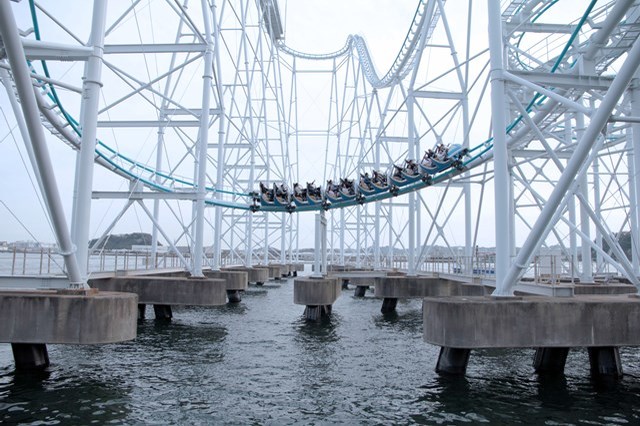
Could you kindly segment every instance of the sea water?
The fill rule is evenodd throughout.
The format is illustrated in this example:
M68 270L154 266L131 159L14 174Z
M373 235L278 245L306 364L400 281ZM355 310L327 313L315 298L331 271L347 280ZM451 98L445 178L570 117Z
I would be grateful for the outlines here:
M239 304L216 307L174 307L172 322L155 322L152 310L147 310L148 319L138 322L138 337L132 342L98 346L48 345L51 367L38 374L15 372L10 344L0 344L0 424L259 424L276 425L299 424L552 424L640 424L640 360L635 349L625 347L621 352L625 376L621 381L605 382L591 380L586 349L570 351L564 376L548 378L537 376L532 369L533 349L485 350L472 351L466 377L439 376L434 371L439 349L422 341L421 300L399 301L395 315L380 314L382 302L369 291L364 298L355 298L352 290L345 290L334 305L332 317L316 324L303 320L304 307L293 304L293 279L249 287Z

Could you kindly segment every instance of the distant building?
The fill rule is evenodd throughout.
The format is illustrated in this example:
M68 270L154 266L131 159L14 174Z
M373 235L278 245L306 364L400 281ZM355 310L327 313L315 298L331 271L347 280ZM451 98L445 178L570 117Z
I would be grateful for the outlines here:
M144 253L151 253L152 249L152 246L148 245L132 245L131 247L131 251L135 252ZM166 246L157 246L156 248L156 252L159 253L167 253L168 251L168 247Z

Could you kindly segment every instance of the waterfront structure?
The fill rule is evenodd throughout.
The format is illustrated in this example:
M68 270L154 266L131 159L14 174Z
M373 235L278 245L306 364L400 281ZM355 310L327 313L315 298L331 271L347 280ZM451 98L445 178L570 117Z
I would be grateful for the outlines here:
M156 259L159 238L190 276L203 280L207 267L219 271L223 249L251 275L255 265L296 261L299 241L309 227L304 215L324 211L326 232L316 233L317 271L326 271L326 263L344 265L352 252L354 267L391 268L381 248L405 252L407 276L416 276L436 242L450 248L455 238L464 239L464 257L451 251L459 275L474 275L474 250L485 227L492 228L497 253L489 268L495 277L495 296L511 297L542 245L557 245L564 259L559 272L586 283L610 269L638 287L638 218L640 115L636 74L640 57L640 4L630 0L603 3L532 0L461 7L445 0L419 0L397 55L384 75L377 74L371 49L361 36L349 36L344 47L331 53L308 53L291 48L278 1L227 0L125 6L96 1L81 22L91 22L86 43L80 40L72 23L35 2L3 6L2 40L5 47L0 76L24 139L31 141L33 164L48 207L71 288L87 290L89 234L98 233L96 246L136 208L152 235L151 256ZM318 204L256 203L260 182L293 188L294 183L355 180L376 170L393 180L395 164L420 160L424 151L443 144L460 146L462 155L433 173L405 174L391 185L359 190ZM65 219L46 148L44 128L77 151L71 229ZM92 209L105 198L120 203L104 226L92 231ZM626 229L632 234L632 257L628 259L616 239ZM12 10L17 10L21 29L34 28L33 35L17 31ZM311 118L306 113L312 99L321 106ZM85 66L69 72L67 61L79 61ZM211 241L212 256L206 256L205 240ZM185 256L179 245L189 246L191 256ZM487 211L496 218L488 225ZM280 248L276 259L270 247ZM128 190L119 190L123 178Z

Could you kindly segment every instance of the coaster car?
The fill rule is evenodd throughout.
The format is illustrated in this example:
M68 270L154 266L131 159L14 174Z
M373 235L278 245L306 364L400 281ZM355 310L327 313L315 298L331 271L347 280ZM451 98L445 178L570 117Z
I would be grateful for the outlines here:
M290 194L285 183L278 185L275 182L272 189L270 189L260 181L260 201L262 205L271 206L283 206L288 207L290 204Z
M340 193L345 200L350 200L355 199L357 195L354 184L354 181L350 179L342 179L341 177Z
M418 165L414 160L407 159L403 167L394 165L393 173L389 178L393 184L399 187L421 180L421 176Z
M419 165L420 173L431 175L438 173L452 166L461 169L462 167L462 157L467 154L467 149L458 144L454 144L447 147L441 144L436 147L436 151L428 150L425 154Z
M307 183L306 191L308 203L313 205L322 204L324 200L323 200L321 187L314 185L314 181L310 183Z
M325 195L325 199L331 202L337 202L342 200L342 198L339 185L333 183L333 180L328 180L324 195Z
M302 188L299 183L295 183L293 187L292 197L292 201L298 206L309 205L308 192L307 188Z

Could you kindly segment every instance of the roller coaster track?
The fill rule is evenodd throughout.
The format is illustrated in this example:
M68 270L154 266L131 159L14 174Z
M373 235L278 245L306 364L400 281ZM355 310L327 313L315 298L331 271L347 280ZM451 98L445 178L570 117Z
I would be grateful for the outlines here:
M390 68L381 79L378 75L365 40L360 35L349 35L344 47L336 52L325 54L312 54L300 52L289 47L285 44L283 39L277 36L278 32L275 28L274 20L270 20L266 23L267 29L278 49L286 53L299 58L313 60L324 60L336 58L348 54L351 50L355 49L367 80L372 87L377 89L389 87L404 79L414 67L418 52L417 47L420 43L421 38L430 39L437 25L441 15L439 8L435 7L435 1L421 0L416 11L410 28L405 38L403 45ZM269 16L273 16L277 10L277 0L263 3L263 8L271 8L265 12Z
M360 36L349 36L344 47L338 51L327 54L309 54L296 51L286 46L279 31L279 17L275 0L261 0L264 16L268 17L265 26L272 40L281 51L302 58L316 60L329 59L344 55L355 49L368 81L375 88L389 87L403 79L411 70L415 64L420 37L430 37L439 20L440 14L434 0L421 0L402 47L390 69L382 78L378 77L365 42ZM96 163L129 180L138 182L155 191L170 193L194 190L196 185L188 180L159 172L147 165L128 158L98 140L96 151ZM80 132L75 121L66 113L58 100L52 87L43 84L36 93L44 123L51 132L75 149L80 149ZM607 48L598 50L598 56L594 58L596 76L600 75L635 42L640 34L640 5L635 4L627 14L627 21L618 26L609 38ZM396 193L386 192L370 195L360 199L333 203L329 208L340 208L378 201L422 189L427 186L444 182L463 172L453 167L433 176L430 181L419 181L400 187ZM556 122L566 109L554 101L537 94L528 106L529 111L537 111L532 119L541 129ZM492 158L492 140L490 139L470 148L468 158L463 162L465 171L478 166ZM205 200L207 204L242 210L257 210L250 204L254 194L226 192L235 196L246 197L248 203L230 202L209 197ZM528 127L520 117L506 129L511 140L519 144L526 143L526 135ZM525 6L524 0L518 0L510 3L504 10L503 18L507 20L518 13ZM574 39L573 35L560 55L550 60L553 64L552 73L565 60L565 56ZM292 210L282 206L268 206L259 206L259 211L280 212ZM295 211L309 211L323 209L321 205L296 206ZM582 93L578 90L568 90L562 94L570 98L578 97ZM573 32L575 36L589 16L584 16ZM575 51L581 51L590 43L587 39ZM162 177L164 184L155 182L156 175ZM207 193L215 193L215 188L207 187ZM35 13L32 17L37 29Z

